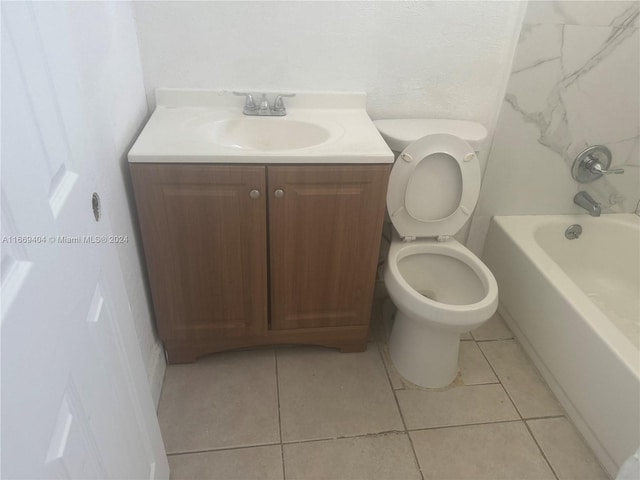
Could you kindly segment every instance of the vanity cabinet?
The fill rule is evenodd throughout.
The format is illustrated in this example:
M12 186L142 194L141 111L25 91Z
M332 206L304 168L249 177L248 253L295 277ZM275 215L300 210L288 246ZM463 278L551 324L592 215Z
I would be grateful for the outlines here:
M391 165L247 165L134 163L130 165L158 331L164 343L169 363L188 362L208 353L242 347L275 344L315 344L336 347L344 351L360 351L366 348L388 177Z

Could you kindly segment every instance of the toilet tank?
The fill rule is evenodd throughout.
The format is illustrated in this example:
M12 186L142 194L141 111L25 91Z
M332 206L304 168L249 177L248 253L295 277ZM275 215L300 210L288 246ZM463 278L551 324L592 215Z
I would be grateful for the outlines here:
M469 121L442 119L387 119L383 120L375 120L374 123L384 139L392 150L397 153L401 152L412 142L427 135L439 133L447 133L458 137L464 140L476 151L480 150L483 142L487 136L487 131L485 127L478 123Z

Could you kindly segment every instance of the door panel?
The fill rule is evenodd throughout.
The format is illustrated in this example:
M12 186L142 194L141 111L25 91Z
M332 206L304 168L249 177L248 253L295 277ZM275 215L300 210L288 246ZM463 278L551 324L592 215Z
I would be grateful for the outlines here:
M107 237L112 232L107 217L96 223L91 207L92 194L96 189L94 158L99 156L90 146L91 121L80 107L86 100L78 90L73 64L57 65L67 76L55 79L49 64L62 61L48 56L44 44L56 53L74 49L65 35L48 37L37 27L44 10L64 16L67 5L45 5L22 2L2 3L2 260L1 387L2 478L168 478L168 465L123 283L116 251L112 245L87 240ZM77 118L76 128L69 123L69 117Z
M362 166L268 166L270 263L271 285L271 322L273 330L313 327L353 325L366 325L369 320L377 263L389 166L366 165ZM275 192L280 188L285 194L280 198L275 198Z
M267 289L265 191L264 167L244 166L132 164L131 168L158 328L163 340L194 338L216 335L235 336L265 333L267 326ZM259 191L259 198L249 197L252 190Z

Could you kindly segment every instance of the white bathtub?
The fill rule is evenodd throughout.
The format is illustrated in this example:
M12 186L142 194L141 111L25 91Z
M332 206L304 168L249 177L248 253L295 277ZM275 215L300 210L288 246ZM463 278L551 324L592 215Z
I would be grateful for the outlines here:
M500 294L500 312L574 422L611 476L615 477L619 467L640 446L640 217L633 214L614 214L594 218L584 215L558 215L493 217L482 257L497 278ZM571 224L579 224L584 229L579 239L571 240L565 239L564 230Z

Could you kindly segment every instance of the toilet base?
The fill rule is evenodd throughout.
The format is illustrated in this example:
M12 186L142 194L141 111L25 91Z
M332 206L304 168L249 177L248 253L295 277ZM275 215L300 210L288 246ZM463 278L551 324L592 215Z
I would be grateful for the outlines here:
M404 378L417 385L427 388L440 388L448 385L455 379L458 369L458 357L460 338L459 332L449 332L432 328L423 321L413 319L398 310L394 322L389 341L389 351L391 359L396 369Z

